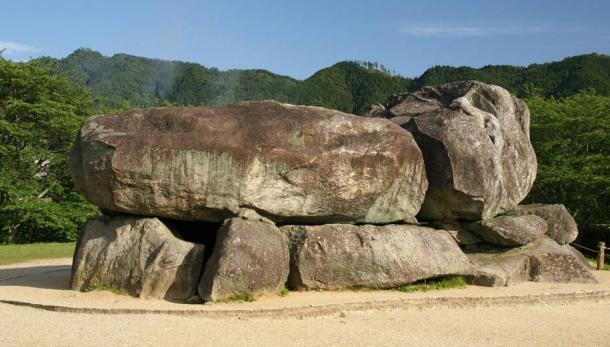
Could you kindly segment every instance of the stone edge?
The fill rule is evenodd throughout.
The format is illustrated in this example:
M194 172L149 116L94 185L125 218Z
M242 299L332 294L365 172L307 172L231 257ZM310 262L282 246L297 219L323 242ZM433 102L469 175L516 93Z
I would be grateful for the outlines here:
M244 318L275 317L296 318L324 316L347 312L377 310L414 309L419 310L441 307L446 308L466 308L504 306L514 306L536 304L568 304L583 301L597 301L610 299L610 289L602 290L586 290L564 293L545 293L529 295L519 295L492 297L442 297L404 298L366 301L336 304L325 304L278 308L232 309L204 309L200 310L190 309L181 310L163 309L96 308L66 306L42 304L24 301L0 299L0 303L62 313L107 314L113 315L126 314L158 314L184 316L194 316L212 318Z

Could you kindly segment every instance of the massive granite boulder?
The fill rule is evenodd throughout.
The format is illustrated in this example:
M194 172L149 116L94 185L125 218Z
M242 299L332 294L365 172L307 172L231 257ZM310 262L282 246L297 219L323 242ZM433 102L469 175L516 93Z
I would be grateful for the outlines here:
M102 217L88 221L80 236L74 256L71 281L72 289L81 290L97 286L109 286L138 297L161 298L172 300L186 300L196 295L196 288L202 269L204 258L204 245L178 240L165 225L156 218L143 218L127 216Z
M520 216L498 216L487 220L471 223L467 223L467 229L473 233L479 238L485 241L496 245L505 246L516 246L523 245L541 238L547 231L547 223L543 218L533 215L524 215Z
M236 295L247 295L254 296L266 293L279 293L284 286L288 277L289 263L288 238L275 225L261 220L262 218L252 219L232 218L227 220L218 232L216 244L211 256L206 265L204 273L198 287L198 291L202 299L206 301L221 301Z
M596 283L597 281L591 272L590 267L585 258L579 252L569 245L560 245L548 237L544 237L536 241L521 247L506 249L487 249L481 252L476 252L467 254L472 265L467 277L471 284L490 286L510 286L525 281L571 283Z
M547 235L558 243L561 244L568 244L574 241L578 235L578 228L574 219L567 210L563 204L531 204L529 205L518 205L515 209L510 211L510 215L536 215L546 220L548 225Z
M279 228L289 236L291 251L291 267L288 282L289 287L297 289L335 289L351 287L364 287L391 288L423 279L465 273L469 266L468 260L450 234L446 231L410 225L388 225L387 226L330 224L318 226L284 226Z
M337 222L382 224L399 221L414 222L427 188L424 164L421 152L410 134L388 120L358 117L318 107L297 106L266 101L262 102L244 102L224 107L174 108L150 108L107 116L95 116L86 121L75 144L71 160L71 171L76 185L89 200L103 209L127 213L180 219L220 222L237 214L240 207L248 207L276 222L316 224Z
M394 95L389 99L384 109L378 106L370 111L370 116L390 118L413 134L424 155L427 175L430 185L419 216L424 220L466 219L474 221L491 218L514 207L526 197L535 179L537 167L536 157L529 139L530 114L526 104L501 87L474 81L451 82L437 87L426 87L419 91Z

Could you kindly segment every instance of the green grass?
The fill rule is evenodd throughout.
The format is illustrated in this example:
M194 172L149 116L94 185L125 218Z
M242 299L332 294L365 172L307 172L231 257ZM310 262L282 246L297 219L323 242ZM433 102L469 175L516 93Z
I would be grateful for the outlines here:
M450 277L438 279L425 280L423 281L394 288L396 290L407 293L416 292L425 292L433 290L437 290L455 288L463 288L466 286L466 282L464 278L460 276Z
M280 296L284 297L288 295L290 291L288 288L284 287L285 288L282 288L280 292Z
M72 257L75 246L75 242L69 243L45 243L23 244L0 245L0 265L24 262L32 260L40 259L59 258Z
M247 293L236 293L230 296L229 296L222 300L219 301L221 302L253 302L257 299L252 295Z
M587 259L590 265L597 269L597 258L587 257ZM610 262L608 261L607 260L604 264L604 266L603 270L610 270Z
M127 295L127 292L125 291L110 285L100 284L95 284L97 285L92 285L82 290L83 292L100 291L108 291L114 294L121 295Z

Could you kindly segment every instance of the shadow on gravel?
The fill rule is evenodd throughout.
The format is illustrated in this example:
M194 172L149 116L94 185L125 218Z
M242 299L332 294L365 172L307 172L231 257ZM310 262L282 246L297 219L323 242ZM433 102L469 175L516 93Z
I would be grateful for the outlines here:
M53 266L38 266L22 268L18 268L0 269L0 286L18 286L38 288L49 289L69 289L69 283L71 271L71 265L55 265Z

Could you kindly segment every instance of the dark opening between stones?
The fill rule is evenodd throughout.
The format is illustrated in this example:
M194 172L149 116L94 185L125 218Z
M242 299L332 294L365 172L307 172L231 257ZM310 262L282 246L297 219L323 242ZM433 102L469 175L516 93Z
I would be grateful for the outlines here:
M222 225L221 223L193 221L186 221L170 219L165 219L160 219L170 230L176 237L182 240L195 243L203 244L205 247L204 255L206 262L210 255L215 245L217 232Z

